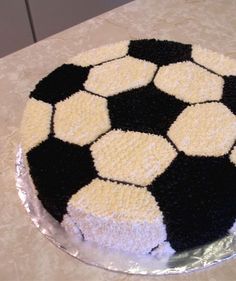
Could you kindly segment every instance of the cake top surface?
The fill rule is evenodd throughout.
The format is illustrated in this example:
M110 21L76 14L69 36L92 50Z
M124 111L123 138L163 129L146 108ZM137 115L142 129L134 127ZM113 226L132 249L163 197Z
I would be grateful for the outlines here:
M153 222L162 212L167 231L167 238L175 250L182 250L200 245L221 237L226 234L235 221L236 215L236 192L234 185L236 178L236 150L235 146L236 134L236 61L214 52L195 46L174 42L150 39L118 42L79 54L41 80L32 91L24 113L21 129L21 142L28 161L30 172L42 204L52 216L60 222L67 211L68 202L82 206L84 211L90 212L97 216L109 216L116 220L123 221Z

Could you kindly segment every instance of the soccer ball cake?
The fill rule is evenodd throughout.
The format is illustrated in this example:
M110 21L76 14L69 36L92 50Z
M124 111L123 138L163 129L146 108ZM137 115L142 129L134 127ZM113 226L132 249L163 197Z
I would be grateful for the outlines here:
M197 46L153 39L127 41L105 46L79 54L55 70L39 82L31 93L23 117L21 129L21 143L28 162L29 170L40 201L46 210L68 231L81 232L85 240L94 242L102 246L139 254L150 254L153 250L171 253L186 250L206 244L222 237L234 229L236 216L236 77L236 61Z

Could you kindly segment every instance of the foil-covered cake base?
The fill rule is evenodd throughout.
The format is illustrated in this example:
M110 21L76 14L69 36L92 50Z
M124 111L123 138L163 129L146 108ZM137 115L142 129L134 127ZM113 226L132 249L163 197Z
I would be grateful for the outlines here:
M170 257L140 256L131 255L127 253L115 251L107 248L102 248L97 245L84 241L80 233L74 234L66 232L60 224L46 212L38 198L26 165L21 147L18 148L16 159L16 184L19 196L23 205L30 216L33 222L43 235L44 235L58 247L75 258L88 264L114 271L132 274L151 275L159 275L184 273L204 268L210 266L227 259L232 258L236 255L236 242L235 235L231 234L210 244L188 251L176 254Z

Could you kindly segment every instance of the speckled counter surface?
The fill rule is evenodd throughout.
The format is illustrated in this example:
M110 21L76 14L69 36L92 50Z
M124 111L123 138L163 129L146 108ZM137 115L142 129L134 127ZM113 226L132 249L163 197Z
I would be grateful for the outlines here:
M236 0L215 0L209 1L185 0L137 0L60 33L0 60L0 184L1 188L0 205L1 209L0 222L0 280L31 281L52 280L83 281L87 280L100 281L111 280L115 281L162 280L228 281L236 279L236 260L228 261L206 270L185 275L160 277L149 277L131 276L111 272L86 265L74 259L58 249L43 237L33 225L21 204L16 191L14 175L14 165L16 148L19 141L19 126L21 117L28 94L38 80L70 57L81 51L89 49L104 44L126 39L131 39L149 37L179 41L185 43L200 44L204 47L223 53L236 59Z

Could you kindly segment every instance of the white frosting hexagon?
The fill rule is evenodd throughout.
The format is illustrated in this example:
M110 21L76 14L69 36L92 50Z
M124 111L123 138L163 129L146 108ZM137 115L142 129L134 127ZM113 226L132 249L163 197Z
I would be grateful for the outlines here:
M228 153L234 142L236 137L236 117L226 106L221 103L211 102L213 103L199 104L193 105L188 107L178 116L177 120L173 123L168 132L168 136L175 144L180 151L184 151L187 155L198 156L221 156Z
M196 62L215 72L219 74L228 76L229 75L236 75L236 60L235 60L213 51L205 49L197 45L193 45L192 48L192 57L194 60Z
M116 43L103 46L83 52L74 57L67 62L67 63L71 63L77 65L83 66L84 67L92 65L95 65L106 61L118 58L125 56L127 54L128 50L129 41L123 41Z
M134 184L145 186L149 184L159 175L165 171L165 170L176 156L176 150L161 136L129 131L125 132L120 130L114 130L109 132L91 146L92 155L94 159L96 169L101 177L123 181Z
M50 124L52 112L52 107L50 104L31 98L27 102L22 121L21 126L21 144L25 153L26 153L32 148L36 146L42 142L42 141L46 140L50 132Z
M96 96L90 94L84 91L80 91L67 99L56 104L56 109L54 119L54 126L55 136L60 139L72 143L77 144L82 146L90 143L96 139L100 135L104 133L110 129L110 122L108 114L107 103L106 99Z
M155 64L128 56L123 58L102 64L91 69L87 80L84 85L86 90L87 90L105 97L111 96L130 89L139 87L147 85L152 79L157 67Z

